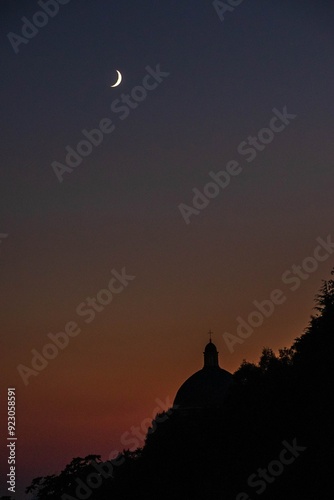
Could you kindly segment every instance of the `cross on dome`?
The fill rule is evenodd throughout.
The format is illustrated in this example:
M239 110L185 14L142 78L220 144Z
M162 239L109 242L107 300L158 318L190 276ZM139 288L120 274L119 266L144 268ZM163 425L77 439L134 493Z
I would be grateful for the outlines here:
M209 337L209 341L211 344L212 340L212 336L213 332L212 333L211 328L208 333Z
M231 374L219 366L218 357L218 352L216 346L212 341L212 333L211 329L207 332L209 336L209 341L205 347L204 352L204 366L188 378L179 389L174 400L174 408L184 411L196 411L210 408L214 408L218 409L223 407L226 396L233 379Z

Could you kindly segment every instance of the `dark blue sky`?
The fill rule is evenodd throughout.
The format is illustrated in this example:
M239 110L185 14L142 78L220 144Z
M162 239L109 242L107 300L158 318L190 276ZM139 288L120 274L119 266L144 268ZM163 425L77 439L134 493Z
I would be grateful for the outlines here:
M159 64L171 74L165 84L134 112L130 121L120 125L116 140L109 139L102 156L108 147L111 159L136 152L137 161L126 174L138 180L149 177L153 188L160 189L167 177L172 191L186 196L190 170L195 182L205 170L205 161L218 166L219 160L233 153L235 146L246 136L265 125L272 108L287 105L299 116L299 135L310 128L328 130L331 126L332 115L329 99L333 79L332 50L333 35L331 31L333 10L330 2L244 2L226 17L222 24L210 2L94 2L94 6L73 0L60 7L59 13L26 45L21 45L16 56L5 36L9 29L20 34L21 15L31 19L36 10L35 2L8 2L2 2L1 30L3 37L1 54L4 70L1 81L5 129L2 135L8 167L4 183L16 184L18 172L29 184L33 178L32 192L56 189L50 164L53 159L61 159L66 145L78 143L82 127L93 128L102 117L110 116L110 104L115 97L140 83L145 73L145 66ZM179 155L196 146L196 158L178 164L175 158L165 166L161 157L152 172L146 157L139 166L138 148L150 148L153 144ZM75 176L87 180L96 178L88 164L96 159L88 159ZM122 71L124 78L121 89L109 89L115 77L115 67ZM115 181L124 174L124 168L112 175ZM5 203L14 203L9 190L5 189L9 196ZM322 139L322 135L314 137L314 143ZM29 196L25 185L24 192Z
M173 397L181 381L196 369L208 328L213 328L223 367L233 372L244 358L256 360L264 344L277 349L300 335L308 320L314 295L333 265L333 259L323 262L237 352L232 356L223 341L222 333L235 331L237 316L247 317L254 301L268 297L273 289L282 287L281 274L312 254L318 237L325 237L333 231L333 160L334 6L332 1L245 0L221 21L210 1L133 1L71 0L26 44L21 44L16 55L6 35L10 32L21 34L23 15L30 20L40 8L36 1L0 0L1 124L0 232L9 236L1 241L0 265L4 332L0 345L5 354L6 380L20 392L22 426L26 436L21 442L23 456L31 458L21 463L22 482L56 470L76 455L94 452L108 454L107 433L113 442L129 427L148 414L155 397ZM31 349L43 346L48 331L59 331L70 320L78 303L105 286L111 269L125 268L137 278L74 346L69 348L26 389L16 371L19 363L28 364ZM228 160L239 160L243 171L187 225L177 207L182 203L191 205L195 187L201 191L210 178L208 173L225 169ZM53 161L64 163L66 146L76 147L83 138L82 129L95 129L103 118L112 118L116 129L59 183L51 165ZM284 106L297 117L250 163L236 151L240 143L269 125L274 108L282 112ZM122 121L110 108L112 102L142 83L148 67L157 67L170 74ZM97 416L100 432L94 442L86 442L90 423L81 416L103 399L105 414ZM43 415L43 432L54 436L52 459L45 438L33 449L40 411ZM118 88L110 88L119 69L124 79ZM70 422L76 431L70 440L65 426ZM95 378L101 390L96 392Z

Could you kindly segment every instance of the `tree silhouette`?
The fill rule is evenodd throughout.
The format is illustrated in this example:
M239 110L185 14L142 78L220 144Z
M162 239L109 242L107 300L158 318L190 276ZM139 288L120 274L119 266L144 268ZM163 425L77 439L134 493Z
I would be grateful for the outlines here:
M309 325L301 336L297 337L290 348L285 347L276 354L268 347L264 348L258 363L243 362L234 375L234 381L223 409L219 410L177 411L164 413L152 423L151 431L147 434L144 448L134 451L124 450L121 456L122 465L114 468L112 476L103 479L100 486L92 490L89 499L94 500L170 499L221 500L257 498L258 493L249 482L252 475L256 475L279 457L284 443L297 443L304 451L277 476L270 476L261 495L261 499L280 500L329 500L333 498L331 479L334 464L333 455L334 434L333 429L334 412L332 402L334 383L332 368L334 345L334 280L324 281L315 299L315 315L311 316ZM98 454L82 458L76 458L59 474L35 479L26 491L34 493L36 500L74 498L79 479L87 483L87 477L95 470L94 463L108 466L108 462L102 462Z

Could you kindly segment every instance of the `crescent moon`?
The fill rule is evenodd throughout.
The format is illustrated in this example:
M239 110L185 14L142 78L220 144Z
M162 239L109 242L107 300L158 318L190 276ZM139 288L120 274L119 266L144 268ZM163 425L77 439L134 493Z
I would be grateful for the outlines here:
M122 76L120 72L117 70L116 69L117 73L117 80L115 84L111 85L111 87L116 87L120 84L122 80Z

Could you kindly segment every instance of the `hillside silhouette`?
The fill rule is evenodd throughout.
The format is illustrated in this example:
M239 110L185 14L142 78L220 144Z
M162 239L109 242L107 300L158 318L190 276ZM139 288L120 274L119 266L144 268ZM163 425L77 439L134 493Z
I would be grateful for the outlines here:
M290 348L281 349L277 355L269 348L264 348L258 363L243 362L233 376L234 380L223 408L183 412L176 409L157 415L148 434L143 448L134 451L124 450L117 459L117 465L109 461L103 463L98 455L76 458L59 474L35 479L27 489L38 500L70 500L84 498L94 500L170 499L203 500L248 500L257 498L275 500L331 500L333 496L333 429L334 415L332 402L334 385L333 379L334 339L334 280L324 281L315 299L315 312L303 334L296 339Z

